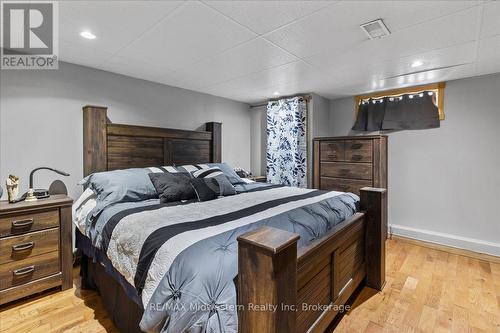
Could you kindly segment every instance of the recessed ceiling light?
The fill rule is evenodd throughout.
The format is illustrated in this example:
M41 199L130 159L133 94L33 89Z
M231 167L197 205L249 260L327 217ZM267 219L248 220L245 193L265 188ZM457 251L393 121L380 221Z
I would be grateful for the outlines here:
M272 94L275 96L279 96L281 94L277 91L276 91Z
M81 37L88 39L95 39L96 37L96 35L95 35L89 31L82 31L80 34Z
M411 64L411 68L412 66L413 68L418 67L423 65L423 62L421 60L417 60L415 61Z

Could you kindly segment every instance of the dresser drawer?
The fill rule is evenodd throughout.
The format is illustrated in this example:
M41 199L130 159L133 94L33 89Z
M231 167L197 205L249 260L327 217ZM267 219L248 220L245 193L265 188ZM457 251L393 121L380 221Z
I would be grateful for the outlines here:
M345 160L355 162L372 162L372 153L373 145L372 140L347 140L345 143Z
M331 162L323 162L320 167L320 173L321 177L347 178L351 179L372 180L372 165L367 163L353 163Z
M53 229L44 230L0 239L0 264L26 259L26 258L50 252L59 251L59 235L60 231L59 228L51 228Z
M0 290L6 289L10 287L22 284L60 272L59 253L56 251L43 254L18 261L13 261L9 263L0 265Z
M26 213L8 215L0 218L0 237L4 237L12 235L21 234L32 231L40 230L59 226L59 209L51 209L49 210L43 210Z
M346 192L350 192L355 194L360 195L360 189L364 187L372 187L372 181L368 180L349 179L341 178L333 178L321 177L320 182L320 189L325 190Z
M337 141L326 141L320 143L320 156L322 161L343 161L345 157L344 141L341 140Z

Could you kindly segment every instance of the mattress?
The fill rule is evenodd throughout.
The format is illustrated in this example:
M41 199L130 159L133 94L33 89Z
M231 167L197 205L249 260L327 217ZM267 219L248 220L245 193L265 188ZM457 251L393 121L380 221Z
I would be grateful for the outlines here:
M116 204L106 208L96 220L76 223L81 231L88 239L87 254L99 260L106 260L118 278L123 279L122 283L134 287L144 309L144 314L140 325L142 330L149 332L237 332L236 287L234 282L237 275L237 236L262 226L269 226L296 233L300 236L298 247L304 246L325 234L335 226L352 216L357 210L359 199L355 194L295 188L258 183L245 185L239 188L237 195L204 202L179 202L162 204L157 200Z

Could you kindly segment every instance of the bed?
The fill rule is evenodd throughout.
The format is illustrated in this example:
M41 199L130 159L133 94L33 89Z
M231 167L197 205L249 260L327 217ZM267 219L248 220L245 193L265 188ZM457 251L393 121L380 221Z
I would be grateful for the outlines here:
M210 201L161 203L156 199L122 203L107 207L90 223L83 223L76 234L76 245L82 253L81 275L83 288L93 288L100 292L106 309L116 326L123 332L282 332L322 332L327 328L357 287L362 284L381 290L385 280L386 189L362 188L360 197L346 193L292 188L267 184L235 184L237 194ZM85 106L84 110L84 175L119 169L177 165L198 165L221 162L221 147L222 123L207 123L205 132L111 124L105 107Z

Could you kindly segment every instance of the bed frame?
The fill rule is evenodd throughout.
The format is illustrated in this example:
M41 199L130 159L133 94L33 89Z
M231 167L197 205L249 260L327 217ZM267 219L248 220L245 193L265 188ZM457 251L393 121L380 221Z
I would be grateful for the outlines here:
M239 237L237 286L238 290L238 320L240 333L324 332L356 289L362 284L381 291L385 282L385 242L387 230L387 194L385 189L363 188L361 192L361 211L336 227L327 234L301 249L296 248L299 235L270 227L261 227ZM84 174L123 168L204 163L221 161L221 123L211 122L206 124L206 131L193 131L113 124L107 119L107 107L85 106L83 110ZM116 324L120 318L112 318ZM275 311L267 311L275 307Z

